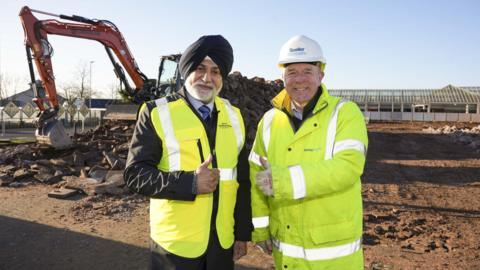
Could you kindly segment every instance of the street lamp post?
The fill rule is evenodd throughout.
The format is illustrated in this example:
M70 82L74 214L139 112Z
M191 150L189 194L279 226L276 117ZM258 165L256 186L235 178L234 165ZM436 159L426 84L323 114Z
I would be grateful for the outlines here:
M92 117L92 85L92 65L94 62L95 61L90 61L90 65L89 78L90 93L89 102L89 115L90 123L91 125Z

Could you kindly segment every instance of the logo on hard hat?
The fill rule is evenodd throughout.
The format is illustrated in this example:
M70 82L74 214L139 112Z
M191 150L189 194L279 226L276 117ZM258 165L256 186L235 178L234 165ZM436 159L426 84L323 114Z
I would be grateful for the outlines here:
M288 55L302 55L306 54L305 50L306 49L302 47L298 47L296 48L289 48L289 52Z
M302 52L306 49L299 47L295 48L290 48L289 51L292 52L301 52L302 50Z

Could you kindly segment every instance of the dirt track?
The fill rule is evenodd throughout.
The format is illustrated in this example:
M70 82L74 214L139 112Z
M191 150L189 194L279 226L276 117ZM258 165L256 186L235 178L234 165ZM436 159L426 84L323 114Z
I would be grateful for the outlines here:
M366 269L480 269L480 154L461 144L454 143L451 136L422 133L423 124L373 124L369 125L370 144L366 169L363 179L364 215L365 226L364 243ZM46 197L52 186L32 183L18 188L0 187L0 269L146 269L148 255L147 243L148 231L148 203L138 196L122 197L87 197L79 195L69 200L60 200ZM249 254L238 263L238 269L271 269L271 259L251 248Z

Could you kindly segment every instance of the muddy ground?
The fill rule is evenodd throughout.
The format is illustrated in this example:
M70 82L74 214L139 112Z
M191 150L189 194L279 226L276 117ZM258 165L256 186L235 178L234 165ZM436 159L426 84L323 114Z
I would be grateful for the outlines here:
M480 269L480 152L454 140L453 135L437 134L421 131L432 124L418 123L370 123L369 128L370 145L365 173L363 177L364 219L364 244L366 269ZM148 202L143 198L134 194L115 196L107 195L93 196L77 195L66 200L54 199L46 196L53 189L53 185L41 184L33 180L16 187L0 187L0 269L145 269L148 264ZM272 259L250 246L249 254L237 263L237 269L272 269Z

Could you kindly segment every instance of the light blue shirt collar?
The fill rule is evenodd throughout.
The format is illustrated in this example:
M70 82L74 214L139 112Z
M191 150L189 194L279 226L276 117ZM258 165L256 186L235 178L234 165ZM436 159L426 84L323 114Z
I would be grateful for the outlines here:
M302 120L303 118L303 111L301 111L297 110L293 102L291 102L291 106L293 114L297 119Z
M211 113L213 111L214 103L213 101L207 104L205 104L199 100L196 99L188 93L189 92L185 90L185 93L189 101L194 107L197 111L198 112L200 113L199 108L203 105L207 105L205 106L209 107Z

